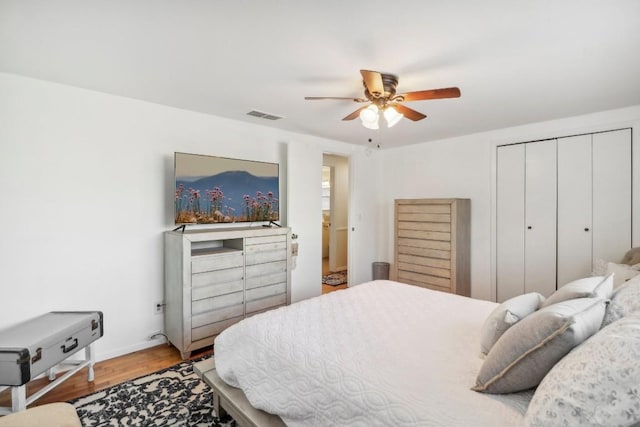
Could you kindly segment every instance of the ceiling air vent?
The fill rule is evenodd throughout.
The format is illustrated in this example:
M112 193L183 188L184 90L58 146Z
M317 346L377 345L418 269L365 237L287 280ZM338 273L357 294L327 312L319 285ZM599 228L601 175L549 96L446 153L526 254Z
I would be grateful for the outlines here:
M278 116L273 114L262 112L257 110L253 110L247 113L247 115L248 115L268 120L278 120L283 118L282 116Z

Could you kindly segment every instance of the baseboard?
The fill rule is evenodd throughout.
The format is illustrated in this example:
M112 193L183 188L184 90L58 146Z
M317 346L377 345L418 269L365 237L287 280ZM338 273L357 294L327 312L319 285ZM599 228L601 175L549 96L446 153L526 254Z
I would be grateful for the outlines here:
M134 344L130 346L125 347L109 351L105 353L96 354L96 360L97 362L110 359L121 356L138 351L147 349L168 342L164 337L160 337L152 340L148 340Z

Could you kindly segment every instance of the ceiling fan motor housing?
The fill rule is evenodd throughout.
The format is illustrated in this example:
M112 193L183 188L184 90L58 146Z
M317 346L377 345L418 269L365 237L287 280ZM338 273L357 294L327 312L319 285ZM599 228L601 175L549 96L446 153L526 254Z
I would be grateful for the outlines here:
M393 99L396 93L396 89L398 82L398 77L394 75L390 74L381 74L384 92L382 93L375 92L373 93L369 92L365 81L363 79L363 84L365 88L364 94L367 99L379 107L386 105L386 103Z

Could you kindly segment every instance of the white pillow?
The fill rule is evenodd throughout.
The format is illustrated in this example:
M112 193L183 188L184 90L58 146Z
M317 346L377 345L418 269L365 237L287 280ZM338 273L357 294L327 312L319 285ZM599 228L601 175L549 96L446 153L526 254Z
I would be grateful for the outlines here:
M486 355L504 332L517 322L536 311L544 301L544 297L536 292L516 296L504 302L493 310L484 322L481 331L480 343L481 347L481 353Z
M561 302L539 310L518 322L506 331L489 352L477 376L476 384L472 389L476 391L501 394L522 391L536 386L553 366L573 348L588 338L600 329L605 310L605 300L598 298L579 298Z
M640 344L640 316L629 316L604 328L572 351L555 365L540 383L529 405L525 418L525 425L531 427L588 426L632 426L640 422Z
M546 307L559 302L577 298L589 298L596 297L606 299L610 298L613 288L613 275L609 275L605 277L600 276L583 278L576 280L564 285L547 298L541 307Z
M614 289L618 287L623 284L623 283L640 274L640 264L638 264L631 266L624 264L618 264L610 262L607 265L607 274L614 274L614 281L613 283Z

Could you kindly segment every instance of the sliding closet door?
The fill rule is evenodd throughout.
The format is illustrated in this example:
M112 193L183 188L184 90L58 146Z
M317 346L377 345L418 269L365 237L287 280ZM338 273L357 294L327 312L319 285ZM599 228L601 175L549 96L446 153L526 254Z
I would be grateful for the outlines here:
M525 293L532 292L538 292L547 297L556 290L556 242L557 186L556 139L525 144L525 240Z
M592 145L592 134L558 139L557 149L558 163L558 224L557 261L557 282L558 288L573 280L589 276L592 269Z
M496 268L497 301L502 302L510 298L524 293L524 251L525 189L525 144L497 147L497 221L496 254L497 261Z
M627 250L631 248L631 129L620 130L593 134L593 258L617 262L621 260Z

